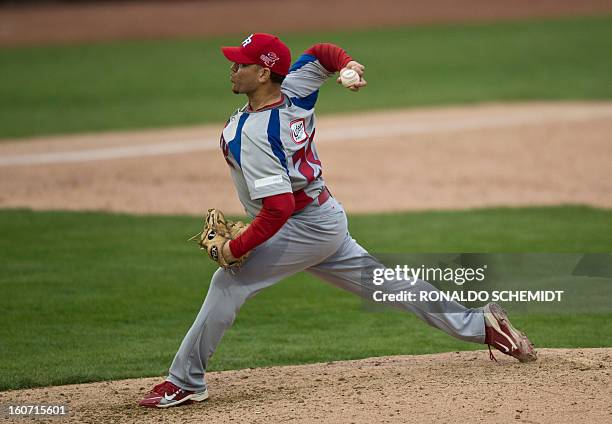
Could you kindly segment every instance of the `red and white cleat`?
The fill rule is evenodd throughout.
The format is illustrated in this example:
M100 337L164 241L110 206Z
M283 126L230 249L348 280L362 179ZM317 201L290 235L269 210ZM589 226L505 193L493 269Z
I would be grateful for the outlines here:
M496 360L493 355L490 348L492 346L505 354L513 357L517 359L521 362L532 362L537 360L537 353L526 335L514 328L510 322L506 313L501 306L495 303L489 303L483 308L485 324L485 343L489 345L490 356L492 360Z
M206 388L203 392L195 392L181 389L169 381L165 381L155 386L152 391L145 396L139 403L140 406L151 407L165 408L182 404L189 401L202 401L208 399L208 392Z

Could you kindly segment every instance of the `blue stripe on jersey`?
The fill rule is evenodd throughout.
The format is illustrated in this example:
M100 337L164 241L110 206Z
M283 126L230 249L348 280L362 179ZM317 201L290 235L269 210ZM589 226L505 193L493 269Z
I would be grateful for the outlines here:
M241 138L243 126L250 115L247 113L242 113L239 119L234 139L229 142L228 146L234 158L240 167L241 165Z
M273 152L287 172L287 175L289 175L286 158L282 143L280 136L280 126L279 109L275 108L270 111L270 118L268 124L267 130L268 140L271 146Z
M309 110L313 109L317 100L319 91L318 89L307 96L302 98L298 97L293 97L289 99L297 106L303 109Z
M290 71L290 72L298 70L305 65L312 62L316 61L317 59L315 56L307 54L302 54L295 63L291 66Z

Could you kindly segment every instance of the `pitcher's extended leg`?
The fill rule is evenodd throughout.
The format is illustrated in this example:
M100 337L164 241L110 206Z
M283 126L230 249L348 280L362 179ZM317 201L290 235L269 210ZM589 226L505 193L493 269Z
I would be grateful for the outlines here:
M370 300L375 290L380 290L385 293L398 293L405 291L417 293L423 291L438 291L438 289L426 281L418 280L412 286L409 281L399 280L386 281L381 286L372 285L372 269L385 267L347 234L340 248L323 262L306 270L314 275L336 286ZM471 309L452 301L440 300L442 301L421 301L411 302L405 301L387 302L386 304L402 310L411 311L428 324L441 330L452 336L462 340L478 343L485 343L485 324L482 308Z

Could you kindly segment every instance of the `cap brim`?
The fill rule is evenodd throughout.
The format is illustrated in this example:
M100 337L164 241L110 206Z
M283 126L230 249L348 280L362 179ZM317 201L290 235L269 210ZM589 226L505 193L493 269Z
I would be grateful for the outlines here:
M240 64L251 64L255 63L254 61L242 53L241 47L222 47L221 49L224 55L229 61Z

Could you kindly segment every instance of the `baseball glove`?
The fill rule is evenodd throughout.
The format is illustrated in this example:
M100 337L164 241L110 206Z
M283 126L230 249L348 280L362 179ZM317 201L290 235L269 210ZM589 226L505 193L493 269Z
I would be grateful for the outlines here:
M245 260L248 257L248 253L237 259L233 260L225 257L223 253L223 246L228 242L238 237L242 232L248 228L248 225L240 221L234 222L225 218L223 213L216 209L209 209L204 221L204 225L203 230L189 239L189 241L195 240L199 237L198 243L201 249L206 251L209 257L216 262L224 269L230 269L239 267Z

